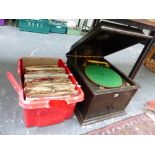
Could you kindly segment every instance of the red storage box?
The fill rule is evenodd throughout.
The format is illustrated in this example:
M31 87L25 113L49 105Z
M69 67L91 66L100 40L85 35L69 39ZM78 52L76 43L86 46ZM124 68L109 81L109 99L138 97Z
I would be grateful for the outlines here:
M23 109L23 113L25 121L25 125L26 127L39 126L37 127L45 126L62 122L66 119L71 118L74 112L75 107L77 102L81 102L84 98L84 96L83 92L81 88L78 84L74 77L71 73L69 69L66 64L65 65L61 59L43 58L36 58L30 57L32 58L23 58L19 59L18 64L18 72L20 77L21 83L22 84L18 84L11 72L7 72L7 76L11 83L14 88L18 94L19 98L19 105L24 108ZM73 96L69 98L64 97L58 98L51 97L45 98L35 99L31 101L26 101L24 96L25 96L23 87L24 81L24 66L37 65L47 65L51 64L57 61L59 67L63 67L68 75L68 76L71 81L75 86L75 88L78 92L78 95Z

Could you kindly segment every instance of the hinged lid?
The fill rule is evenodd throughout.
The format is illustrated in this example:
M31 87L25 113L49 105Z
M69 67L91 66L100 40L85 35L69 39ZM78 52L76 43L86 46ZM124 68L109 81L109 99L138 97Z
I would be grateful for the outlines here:
M67 54L67 57L71 57L76 55L76 57L81 56L102 56L102 57L116 52L141 42L147 41L147 40L152 38L152 36L149 36L145 35L142 31L138 29L133 27L129 27L124 25L119 25L112 23L104 22L102 22L99 24L91 30L84 36L78 41L74 44L72 46L70 50Z

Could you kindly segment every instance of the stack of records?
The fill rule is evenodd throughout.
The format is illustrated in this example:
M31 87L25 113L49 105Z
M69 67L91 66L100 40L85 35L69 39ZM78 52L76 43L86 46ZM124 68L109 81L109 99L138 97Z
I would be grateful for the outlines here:
M26 98L26 100L30 100L39 98L52 97L54 98L69 97L77 94L77 92L75 89L75 86L70 80L68 77L68 74L66 74L65 69L56 65L43 65L41 66L31 66L25 67L24 82L24 90Z

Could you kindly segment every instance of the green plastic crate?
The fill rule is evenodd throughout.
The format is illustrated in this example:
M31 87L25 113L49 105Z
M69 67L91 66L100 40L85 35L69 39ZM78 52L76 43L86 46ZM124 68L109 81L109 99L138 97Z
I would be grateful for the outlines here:
M81 29L79 28L68 28L67 33L67 34L72 35L81 35Z
M67 31L67 25L62 23L63 22L54 22L56 21L50 23L50 32L52 33L56 33L65 34Z
M50 25L48 20L44 19L40 20L32 20L28 19L30 20L20 19L18 24L21 31L25 31L32 32L41 33L48 34L50 29Z

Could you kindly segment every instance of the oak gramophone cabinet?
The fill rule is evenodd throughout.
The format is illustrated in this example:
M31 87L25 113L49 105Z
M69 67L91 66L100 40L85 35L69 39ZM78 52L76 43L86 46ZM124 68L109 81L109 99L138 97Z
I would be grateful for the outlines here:
M81 125L85 125L113 117L119 116L120 115L125 114L125 109L136 92L139 87L135 82L122 72L114 66L107 61L104 57L111 54L139 43L146 41L150 39L150 37L145 35L142 31L134 27L130 27L123 25L104 22L101 22L78 41L74 44L72 46L70 50L66 55L67 57L67 64L76 78L76 79L81 86L84 92L85 98L83 102L77 104L76 109L76 115ZM104 88L90 81L84 73L84 69L88 63L86 63L88 59L94 61L104 62L109 64L111 69L118 73L121 77L123 81L123 85L119 87L115 88Z

